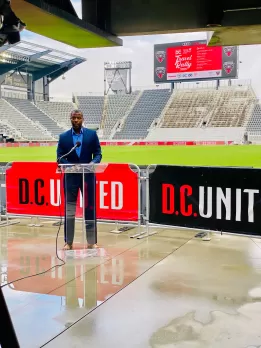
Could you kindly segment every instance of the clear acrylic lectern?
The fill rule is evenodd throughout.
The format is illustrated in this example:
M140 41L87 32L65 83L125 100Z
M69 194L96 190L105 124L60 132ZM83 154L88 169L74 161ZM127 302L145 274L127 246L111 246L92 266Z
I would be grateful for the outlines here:
M88 249L93 249L97 242L96 200L96 172L103 172L106 165L100 164L60 164L58 169L62 174L62 181L64 208L64 245L72 246L68 251L73 250L73 254L80 257L81 251Z

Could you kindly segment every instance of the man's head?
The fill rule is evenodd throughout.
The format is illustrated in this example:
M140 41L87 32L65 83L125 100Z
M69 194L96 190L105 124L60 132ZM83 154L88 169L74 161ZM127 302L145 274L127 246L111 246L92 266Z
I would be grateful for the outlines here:
M71 113L70 118L73 129L77 132L79 132L82 126L83 120L83 113L79 110L73 110Z

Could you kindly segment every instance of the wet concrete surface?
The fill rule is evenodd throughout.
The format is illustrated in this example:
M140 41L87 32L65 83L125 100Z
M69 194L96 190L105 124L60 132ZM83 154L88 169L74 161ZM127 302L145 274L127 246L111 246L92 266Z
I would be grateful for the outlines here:
M66 264L41 275L14 282L3 288L4 293L17 334L22 348L45 347L51 348L56 347L70 348L81 347L168 348L172 347L185 348L257 348L261 347L261 240L229 235L212 234L211 241L203 241L194 237L197 231L162 229L155 235L141 240L131 239L130 235L135 234L135 229L117 235L109 232L114 226L99 224L99 249L82 251L81 236L79 229L76 235L76 250L65 255L60 249L63 245L62 231L59 239L59 257L66 260ZM28 227L25 222L7 227L1 227L0 245L1 283L10 282L16 279L44 271L61 262L56 258L55 241L57 228L47 223L41 227Z

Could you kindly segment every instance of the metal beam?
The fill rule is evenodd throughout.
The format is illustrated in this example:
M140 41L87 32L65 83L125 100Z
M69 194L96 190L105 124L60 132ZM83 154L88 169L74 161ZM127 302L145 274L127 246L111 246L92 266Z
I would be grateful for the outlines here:
M49 49L48 50L34 54L29 57L29 61L31 62L35 61L43 56L48 54L49 53L53 51Z
M78 59L78 61L74 60L74 62L69 63L68 66L65 66L60 69L49 75L49 79L50 77L51 79L49 82L49 83L52 82L58 78L62 75L67 72L73 68L77 65L81 64L81 63L86 60L81 59L83 60Z
M68 71L67 67L63 67L65 68L62 68L59 70L49 75L48 78L49 78L48 83L49 84L55 80Z
M36 81L44 77L45 76L50 76L55 73L61 70L62 69L67 68L70 66L71 68L83 62L83 59L79 58L75 58L73 59L68 61L60 64L56 64L52 66L42 69L40 71L33 73L32 72L33 80L34 81ZM61 75L63 72L59 74Z
M55 64L55 65L48 67L42 69L36 72L33 72L32 75L32 81L36 81L44 77L44 76L48 76L58 70L61 69L61 65L59 64Z
M0 64L0 75L1 75L13 70L19 70L20 68L25 66L31 62L35 61L44 55L45 55L51 52L51 50L46 50L46 51L35 54L29 57L29 62L27 61L22 61L18 62L15 64Z
M0 75L6 74L7 72L18 69L23 66L27 64L27 62L22 62L24 61L20 62L19 62L15 64L0 64Z

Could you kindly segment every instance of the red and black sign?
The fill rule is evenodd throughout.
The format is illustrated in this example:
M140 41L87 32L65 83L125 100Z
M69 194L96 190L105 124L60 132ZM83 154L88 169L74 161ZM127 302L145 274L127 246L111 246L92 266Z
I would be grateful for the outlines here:
M150 175L150 183L149 188L150 200L150 212L149 221L152 223L177 226L181 226L191 228L198 228L246 234L261 235L261 170L249 168L197 167L190 167L168 166L159 165Z
M14 162L11 167L6 172L6 208L8 214L36 216L58 217L64 213L64 195L59 196L62 191L63 182L61 174L56 172L58 165L54 162ZM137 221L139 216L139 193L138 174L132 170L128 164L115 164L111 163L106 166L103 172L96 173L96 212L97 218L102 220L131 221ZM79 193L76 211L76 217L82 217L82 197Z
M175 82L199 80L237 78L238 72L238 48L235 46L208 46L207 40L195 40L193 41L178 42L172 43L158 44L154 45L154 82L157 83Z

